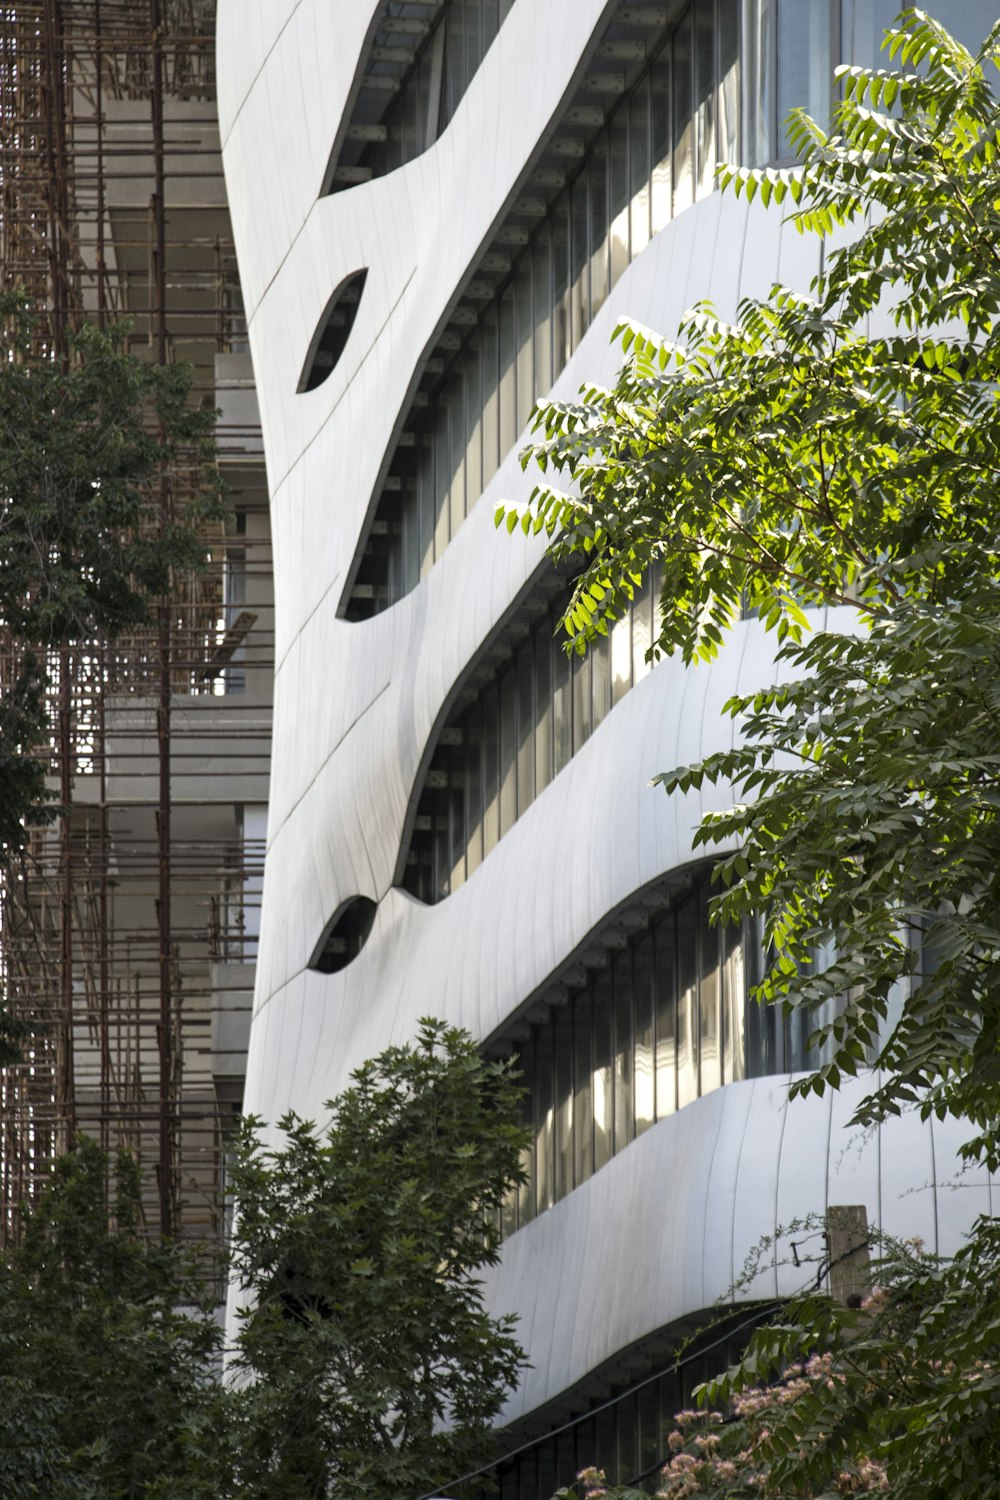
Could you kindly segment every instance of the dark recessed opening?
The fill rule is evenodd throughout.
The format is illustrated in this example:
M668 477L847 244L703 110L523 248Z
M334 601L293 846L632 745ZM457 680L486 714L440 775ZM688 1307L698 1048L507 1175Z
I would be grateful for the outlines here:
M318 387L330 374L341 358L353 327L368 272L366 267L351 274L336 289L326 307L310 346L298 387L298 393L308 392Z
M365 944L371 932L377 908L376 903L368 897L357 896L342 904L326 927L309 963L309 968L324 974L335 973L350 964Z

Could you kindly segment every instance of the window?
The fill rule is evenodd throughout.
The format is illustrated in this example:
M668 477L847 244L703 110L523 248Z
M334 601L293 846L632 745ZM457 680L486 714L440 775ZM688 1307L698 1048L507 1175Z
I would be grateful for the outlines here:
M340 284L330 299L311 342L297 389L301 393L314 390L329 377L342 355L353 327L368 273L366 268L353 273Z
M372 928L377 909L376 903L368 897L357 896L343 903L337 910L318 942L309 963L309 968L324 974L339 972L353 961L366 943Z
M432 567L524 430L535 402L549 391L617 280L663 224L713 187L716 160L735 160L740 138L738 113L740 96L738 0L693 0L668 24L660 8L624 7L614 16L615 40L592 57L577 94L555 128L536 170L475 267L466 291L428 364L419 398L405 420L406 433L424 438L416 447L399 444L377 514L398 523L373 537L357 560L341 609L350 619L364 619L415 586L411 569L393 564L411 532L406 517L428 484L426 504L449 524L439 527L435 547L420 552L420 577ZM486 35L468 6L451 0L443 67L447 77L469 77L469 63ZM474 454L457 475L454 454ZM416 487L393 488L414 473Z
M556 627L562 605L543 606L526 638L523 629L472 701L463 696L462 706L442 728L419 799L401 880L405 888L425 903L444 899L467 878L561 769L578 753L607 713L613 676L615 701L650 671L644 655L651 645L652 599L659 594L659 574L655 568L609 636L596 642L584 657L566 655L563 632ZM449 858L434 853L447 828L451 842Z
M750 999L750 986L761 978L765 961L758 924L724 928L710 924L711 864L673 873L660 890L647 891L626 915L616 917L588 940L590 973L573 979L568 1002L565 983L556 976L549 1013L531 1027L527 1040L514 1043L532 1099L527 1108L537 1127L532 1186L509 1203L505 1222L527 1223L518 1205L529 1199L539 1211L575 1188L648 1129L698 1097L743 1078L813 1069L829 1057L807 1046L809 1035L839 1012L838 1001L785 1017L773 1009L763 1010ZM830 963L833 954L826 949L815 956L818 964Z
M510 0L391 0L384 4L357 75L354 104L336 142L325 175L323 194L342 191L392 171L426 151L447 127L511 6Z

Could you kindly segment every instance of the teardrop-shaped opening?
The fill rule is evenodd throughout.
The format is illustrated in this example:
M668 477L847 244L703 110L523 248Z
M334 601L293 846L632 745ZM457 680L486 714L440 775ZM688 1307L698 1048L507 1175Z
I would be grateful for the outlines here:
M371 932L377 908L376 902L367 897L357 896L341 904L325 929L309 963L309 968L324 974L335 973L349 965L363 948Z
M311 343L298 387L298 393L308 392L316 388L325 381L341 358L354 324L368 272L366 267L344 279L333 294L325 309Z

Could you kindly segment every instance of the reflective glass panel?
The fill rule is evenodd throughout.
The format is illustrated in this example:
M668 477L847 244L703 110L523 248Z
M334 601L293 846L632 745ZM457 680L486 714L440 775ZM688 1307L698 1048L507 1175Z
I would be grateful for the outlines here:
M692 118L693 92L693 17L689 7L674 32L672 48L673 165L673 212L675 216L692 204L694 197L694 126Z
M715 135L716 98L714 0L695 0L694 12L695 112L696 195L699 199L712 191L714 184L714 170L717 158Z
M593 1086L594 1168L595 1172L610 1159L614 1149L614 1095L612 1066L613 1062L613 1003L610 967L606 967L596 973L594 981L593 1046Z
M543 1212L554 1200L554 1164L553 1157L554 1135L554 1066L551 1023L539 1029L535 1038L535 1093L534 1116L536 1144L535 1148L536 1212Z
M654 933L655 960L654 981L655 1027L656 1111L658 1120L672 1113L676 1110L677 1067L676 1022L676 982L675 923L674 914L670 913L668 918L657 923Z
M634 1101L635 1131L637 1135L649 1127L655 1119L654 1037L653 990L654 942L652 934L646 934L634 945L634 1017L635 1035L634 1058Z
M614 1086L615 1120L614 1148L616 1152L622 1150L634 1137L634 1031L632 953L627 948L613 957L614 1004Z
M698 904L696 895L685 900L677 909L676 928L678 991L676 1019L677 1091L677 1108L682 1108L698 1096L697 1043L698 1012L697 1007L697 972Z
M648 243L650 232L650 106L649 77L637 88L630 101L629 149L630 165L630 257L635 258Z
M704 1094L720 1086L722 1081L721 1060L721 989L719 928L711 925L709 918L709 905L712 893L709 885L703 885L699 895L700 1020L700 1092Z

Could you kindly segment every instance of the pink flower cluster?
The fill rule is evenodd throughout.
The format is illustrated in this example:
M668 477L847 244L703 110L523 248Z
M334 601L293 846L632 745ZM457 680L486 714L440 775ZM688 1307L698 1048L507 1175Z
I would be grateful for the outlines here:
M577 1479L584 1487L584 1500L598 1500L606 1494L606 1478L605 1471L592 1466L583 1469L577 1475Z

